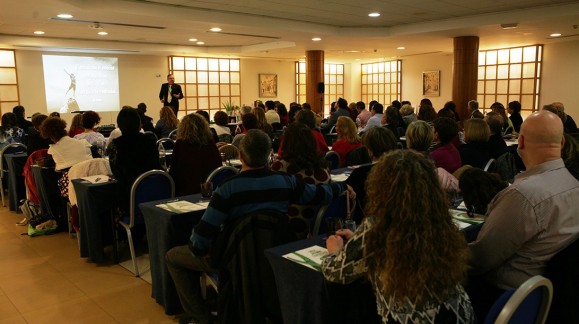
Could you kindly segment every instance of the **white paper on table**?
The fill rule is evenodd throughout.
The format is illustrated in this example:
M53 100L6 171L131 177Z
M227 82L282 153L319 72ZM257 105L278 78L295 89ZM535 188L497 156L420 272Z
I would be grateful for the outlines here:
M466 223L470 225L483 223L484 221L484 217L483 215L475 214L474 213L475 217L470 217L466 212L458 210L453 209L449 209L449 211L455 223L457 222Z
M229 161L232 167L233 166L241 166L242 164L240 160L238 159L230 159Z
M331 180L337 182L346 181L350 175L350 173L340 173L342 174L332 175L331 176Z
M464 201L463 201L455 208L457 209L467 211L467 209Z
M162 204L159 204L155 206L166 210L171 212L178 213L178 214L183 213L195 211L204 210L206 209L206 206L202 206L202 205L190 202L188 201L181 200L177 201L173 201Z
M289 253L282 257L295 262L317 271L320 271L321 264L323 258L329 255L327 249L316 245L309 247L304 249Z
M101 183L108 182L110 178L109 177L108 175L94 175L92 176L82 177L83 180L88 181L91 183Z

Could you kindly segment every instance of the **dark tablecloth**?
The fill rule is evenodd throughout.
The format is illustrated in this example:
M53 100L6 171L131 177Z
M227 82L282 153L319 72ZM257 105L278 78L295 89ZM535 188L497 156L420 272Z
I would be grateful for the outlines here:
M42 214L47 215L58 222L59 229L63 230L68 228L67 223L66 211L63 206L63 202L57 182L62 176L61 172L55 171L54 167L41 167L37 165L33 165L32 168L35 184L37 191Z
M380 319L377 315L375 298L369 283L360 280L348 285L330 283L325 280L322 273L284 258L283 255L315 245L325 247L325 236L319 236L298 241L266 250L265 253L272 267L275 277L284 324L301 323L379 323Z
M102 262L104 259L104 249L105 243L111 239L113 234L111 213L117 206L117 180L99 183L94 183L80 179L76 179L72 181L76 193L79 218L79 222L80 230L79 234L80 256L85 257L94 262Z
M8 173L8 180L9 202L9 210L18 212L19 201L26 198L24 178L22 174L24 165L25 165L28 155L25 153L17 153L15 154L5 154L4 157L6 161Z
M188 244L193 227L197 224L203 214L204 210L186 213L177 214L155 206L167 202L167 199L144 203L139 205L145 220L149 250L150 266L152 281L152 297L161 305L165 308L165 313L169 315L179 314L182 310L176 290L172 279L168 271L165 261L165 255L168 250L176 246ZM175 199L197 202L202 198L200 194L178 197Z

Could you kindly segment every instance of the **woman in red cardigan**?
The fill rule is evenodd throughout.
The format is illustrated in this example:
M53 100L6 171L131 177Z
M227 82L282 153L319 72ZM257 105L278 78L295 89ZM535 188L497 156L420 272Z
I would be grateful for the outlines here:
M333 143L332 150L337 152L340 156L340 167L345 167L346 157L348 153L358 147L362 146L361 140L357 132L356 124L354 122L349 116L340 116L337 121L336 126L337 140Z

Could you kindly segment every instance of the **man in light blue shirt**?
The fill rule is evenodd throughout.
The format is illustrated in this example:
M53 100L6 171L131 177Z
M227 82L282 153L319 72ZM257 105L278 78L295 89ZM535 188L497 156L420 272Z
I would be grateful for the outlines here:
M383 115L383 105L379 103L377 103L372 106L372 111L371 109L372 116L368 121L365 127L361 128L359 131L360 134L368 130L373 127L378 127L382 126L381 120Z

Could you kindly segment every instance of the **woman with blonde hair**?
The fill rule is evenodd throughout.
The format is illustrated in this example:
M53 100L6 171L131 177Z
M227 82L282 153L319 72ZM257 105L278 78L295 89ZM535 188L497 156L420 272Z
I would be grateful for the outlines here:
M464 127L465 144L459 145L459 151L461 158L462 165L470 165L482 169L488 161L490 157L488 142L491 134L489 125L485 120L477 118L465 120Z
M271 137L273 137L273 130L272 126L267 123L267 119L266 118L264 109L259 107L255 107L257 108L253 108L252 113L256 116L257 120L257 129L259 129L263 131Z
M427 152L433 144L434 136L432 127L426 122L421 120L417 120L409 124L406 131L405 135L406 139L406 144L407 148L415 150L421 152Z
M354 234L349 230L338 230L335 235L329 236L326 243L330 256L322 261L322 273L328 281L345 284L367 275L374 289L379 314L383 322L442 323L473 323L475 319L469 298L461 285L467 269L467 246L463 235L454 224L449 213L445 195L441 187L433 164L422 154L409 150L396 150L382 156L377 164L370 172L366 186L368 200L365 210L366 217Z
M158 138L168 138L170 133L178 127L179 121L175 115L174 110L170 107L166 106L160 109L160 118L157 122L155 126L155 132Z
M175 192L177 196L193 194L200 192L200 183L204 182L211 171L222 165L219 152L213 139L213 135L206 120L200 114L192 113L185 116L177 128L177 139L173 151L171 168L169 172L175 181Z
M362 145L361 139L357 132L357 127L353 120L348 116L340 116L337 121L335 129L337 134L337 139L332 146L332 150L338 153L340 157L340 167L344 166L346 161L346 157L348 153Z

